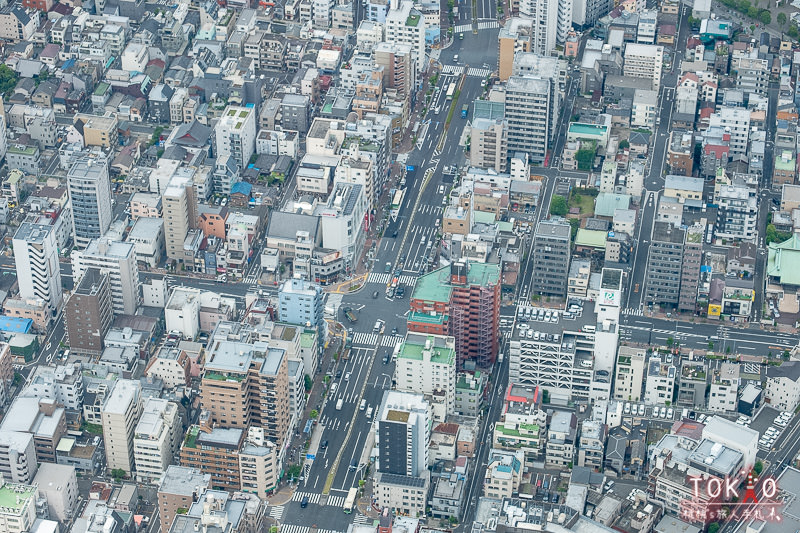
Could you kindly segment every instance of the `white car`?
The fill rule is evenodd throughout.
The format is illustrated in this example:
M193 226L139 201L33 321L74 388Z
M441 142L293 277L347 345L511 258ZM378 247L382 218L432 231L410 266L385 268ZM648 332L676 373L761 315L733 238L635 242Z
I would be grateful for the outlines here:
M661 407L660 410L660 417L662 418L666 418L667 412L667 411L666 407Z
M624 414L626 414L626 415L631 413L631 407L630 403L625 403L624 406Z
M670 419L672 419L674 415L674 412L672 408L668 408L666 413L666 417Z
M640 416L644 416L645 414L645 408L644 404L640 404L638 407L638 415Z

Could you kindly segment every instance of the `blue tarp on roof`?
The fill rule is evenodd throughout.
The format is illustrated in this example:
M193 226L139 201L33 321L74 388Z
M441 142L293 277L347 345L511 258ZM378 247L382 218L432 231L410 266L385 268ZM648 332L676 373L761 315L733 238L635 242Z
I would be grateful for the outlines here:
M33 321L32 319L17 317L0 316L0 331L12 333L28 333L33 325Z
M231 195L238 193L249 197L252 189L252 184L245 182L236 182L231 188Z

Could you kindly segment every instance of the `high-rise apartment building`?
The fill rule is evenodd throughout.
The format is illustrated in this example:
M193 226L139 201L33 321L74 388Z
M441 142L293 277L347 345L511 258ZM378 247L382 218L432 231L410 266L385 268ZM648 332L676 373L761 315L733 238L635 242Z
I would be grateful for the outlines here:
M73 266L76 279L80 279L87 270L91 268L97 269L109 276L112 305L115 314L135 314L139 304L140 284L139 272L135 254L135 248L132 243L116 241L104 237L90 241L86 248L73 254Z
M132 473L134 466L134 435L137 422L142 409L141 385L137 380L119 379L114 384L113 388L108 394L101 411L101 415L108 470L121 469L128 474Z
M492 120L484 118L475 118L471 125L470 162L473 167L492 169L499 173L506 173L508 164L508 145L506 125L503 119Z
M444 403L446 407L446 415L455 414L456 364L455 339L450 337L412 333L408 333L397 355L395 374L396 388L399 390L431 395L435 393L444 396Z
M21 299L42 300L54 317L61 305L63 297L55 231L53 226L27 222L23 222L15 233L13 240L14 256L19 290Z
M645 350L627 346L620 346L617 353L616 368L614 374L614 387L613 398L619 400L637 402L641 401L642 395L642 387L645 375L645 367L646 357Z
M67 185L72 208L73 220L73 240L75 245L80 248L87 246L91 240L99 238L105 234L111 224L112 218L111 192L108 165L108 159L103 154L82 157L74 162L67 175Z
M189 509L193 503L197 501L199 497L210 485L211 476L195 468L173 465L169 465L165 470L161 478L157 493L161 533L168 533L174 519L179 509Z
M505 101L505 113L508 129L508 150L512 152L523 152L527 153L532 164L542 165L546 159L549 140L553 134L554 124L553 120L554 106L557 110L558 103L553 101L553 91L551 85L551 80L530 76L512 76L508 78L506 86Z
M567 291L569 274L571 227L564 219L543 220L536 226L533 245L534 271L535 287L531 287L531 290L545 295L564 297Z
M109 278L109 274L97 268L87 268L83 273L79 283L70 297L65 307L65 313L66 331L71 352L93 356L99 356L103 350L103 340L113 320L113 308Z
M422 395L418 394L390 390L385 392L380 406L376 439L378 450L377 470L382 473L413 477L419 476L428 468L428 444L432 427L432 417L429 404L425 401Z
M693 312L696 310L698 298L698 289L700 277L700 271L703 259L703 242L704 228L701 224L696 224L687 228L685 241L683 249L683 255L681 271L681 279L678 308L682 311L689 311Z
M412 309L408 317L408 331L425 334L446 335L454 337L459 370L467 360L483 368L490 366L497 356L500 298L500 270L497 264L458 262L431 272L419 278L414 288L410 304Z
M385 20L385 41L410 45L413 51L415 73L417 77L426 69L425 46L426 23L423 14L414 7L414 3L409 0L389 0L390 5Z
M198 203L191 179L181 176L175 176L169 182L163 193L162 204L162 216L164 223L165 242L167 258L182 264L193 264L194 258L190 253L189 257L184 250L184 243L189 231L197 226L197 207Z
M256 130L256 112L255 108L228 105L223 113L214 129L216 136L216 149L217 157L224 156L231 156L243 170L246 166L255 150Z
M645 302L660 305L669 305L676 306L679 302L681 271L683 260L683 249L686 231L667 222L656 221L654 227L649 250L645 284Z
M614 4L613 0L572 0L572 23L582 29L594 26L598 20L606 15L614 8Z
M643 78L651 81L651 89L659 92L663 65L664 47L660 45L633 43L628 43L625 48L623 70L624 76L628 77Z
M532 20L532 32L531 51L543 55L549 55L555 49L557 44L564 43L572 23L572 12L573 0L550 1L546 0L519 0L519 14Z
M512 75L513 63L516 54L520 52L531 52L532 48L531 44L533 31L532 26L532 19L517 17L512 17L506 21L506 23L500 30L498 37L498 71L500 80L505 81Z
M136 472L136 478L141 482L153 482L159 479L167 468L173 462L173 458L178 452L184 433L177 405L164 399L156 398L148 398L144 404L141 416L135 428L133 443Z
M5 431L0 433L0 474L4 480L17 483L31 483L38 469L34 440L31 433L16 431Z
M709 116L709 129L716 127L725 134L729 134L729 150L730 154L743 155L747 154L750 129L750 124L751 114L749 109L742 107L722 106Z
M373 56L375 67L383 67L383 82L384 88L395 89L400 97L405 98L410 96L416 84L416 72L414 50L410 43L392 42L380 42L374 47Z
M201 383L201 406L209 411L212 422L221 427L246 429L252 426L264 428L267 438L280 447L284 444L289 427L289 399L288 358L284 350L270 347L268 343L261 341L250 343L227 341L215 342L214 349L208 354Z

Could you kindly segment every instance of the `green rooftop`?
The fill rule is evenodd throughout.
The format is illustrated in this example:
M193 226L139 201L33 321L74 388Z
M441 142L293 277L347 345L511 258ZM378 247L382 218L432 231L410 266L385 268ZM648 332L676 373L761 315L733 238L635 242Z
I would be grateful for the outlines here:
M768 250L767 275L776 279L777 283L797 286L800 285L800 237L795 232L789 239L781 243L769 243Z
M454 348L441 347L435 346L435 340L430 336L431 342L431 347L428 351L430 354L430 360L432 363L455 366L455 352ZM421 361L424 359L426 350L424 344L411 343L406 340L402 345L397 359L411 359Z
M102 82L98 84L93 93L93 95L100 96L106 93L106 92L110 86L107 82Z
M610 193L599 193L595 202L595 215L598 216L613 217L616 210L619 209L630 209L631 198L630 195Z
M430 324L438 324L440 325L444 323L446 319L446 315L441 314L437 315L432 315L425 313L414 312L410 312L407 318L408 322L412 322Z
M35 156L38 150L35 146L17 145L12 145L8 147L7 152L20 155Z
M450 280L451 266L446 266L420 277L415 285L412 298L424 301L435 302L449 302L452 286ZM488 264L471 262L467 271L467 286L476 286L488 287L499 283L500 275L500 267L496 264Z
M243 376L237 375L233 375L212 371L208 371L203 375L203 379L207 379L221 381L233 381L240 382L244 380Z
M22 509L28 499L33 497L35 491L34 487L28 485L6 482L0 489L0 507L10 508L16 510Z
M185 439L184 445L189 448L196 448L196 441L200 430L198 426L192 426L187 433Z
M476 370L472 379L468 382L466 373L461 373L456 384L456 389L463 389L476 390L481 384L481 372Z
M603 136L606 132L608 128L604 125L581 123L575 122L570 124L568 132L571 134L580 135Z
M418 14L411 14L406 21L406 26L416 27L419 23L421 16Z
M575 245L578 246L588 247L598 249L604 249L606 245L606 238L607 234L605 231L595 230L588 230L584 228L579 228L575 240Z
M314 333L309 331L304 331L300 336L300 342L301 348L311 348L314 344L314 337L315 337Z
M503 425L505 424L497 423L494 430L505 436L537 438L539 435L539 426L535 424L517 424L516 427Z
M490 225L494 224L496 220L496 216L494 213L481 211L473 211L473 223L481 223L485 224Z
M793 154L789 151L784 151L783 153L776 156L774 165L776 170L789 171L794 171L796 167L796 159ZM784 157L788 154L789 157Z

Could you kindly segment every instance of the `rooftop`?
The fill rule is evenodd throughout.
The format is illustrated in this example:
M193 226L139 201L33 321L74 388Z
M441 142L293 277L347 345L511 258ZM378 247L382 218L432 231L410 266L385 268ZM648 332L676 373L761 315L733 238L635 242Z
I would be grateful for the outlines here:
M425 358L426 352L429 354L430 362L436 364L455 365L455 339L452 337L446 337L435 335L423 335L412 333L408 333L405 340L402 344L398 359L410 359L421 361Z
M169 465L162 478L159 488L159 492L185 496L191 496L197 486L206 487L210 484L210 474L205 474L199 470L193 468L174 465Z
M415 285L412 298L426 301L443 302L448 302L453 287L451 283L451 265L433 271L420 277ZM466 268L467 278L466 285L488 287L497 283L500 275L500 268L498 264L468 263Z

